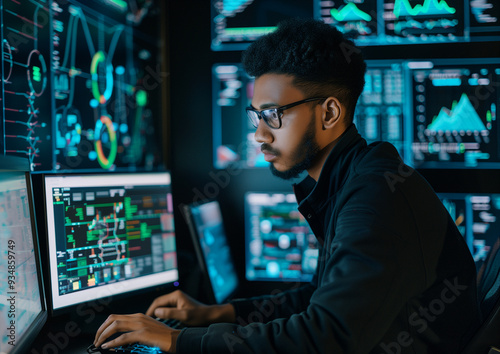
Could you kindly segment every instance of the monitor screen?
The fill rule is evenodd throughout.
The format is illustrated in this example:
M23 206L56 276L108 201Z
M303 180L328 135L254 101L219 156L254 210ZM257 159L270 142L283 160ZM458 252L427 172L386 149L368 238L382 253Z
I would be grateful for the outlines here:
M232 257L224 227L223 220L219 204L216 200L200 204L193 204L188 207L188 222L200 265L207 274L215 302L219 304L227 300L237 289L239 282Z
M315 17L338 28L342 32L354 39L357 44L362 46L377 45L444 43L495 40L500 39L500 6L498 2L493 0L354 0L332 1L314 0Z
M311 280L316 269L319 251L318 243L307 222L298 210L295 195L291 193L260 193L250 192L245 195L245 220L246 278L252 281L296 281L307 282Z
M449 212L466 241L478 269L484 262L491 248L500 236L500 194L479 194L457 193L438 193L439 197Z
M226 50L245 50L251 42L264 35L275 30L277 24L282 20L292 17L298 17L313 18L313 5L312 1L296 0L213 0L211 3L211 24L212 38L211 47L213 51Z
M3 275L0 287L0 325L3 334L0 340L0 353L24 353L41 329L47 317L39 259L39 252L35 225L33 204L31 192L30 176L21 171L7 170L0 170L0 240L1 244L0 271ZM26 160L26 169L29 164Z
M254 79L243 70L240 64L226 64L215 64L212 69L213 81L213 144L214 164L216 168L225 168L230 165L234 165L240 168L266 167L270 164L265 161L259 145L254 138L255 129L246 116L246 108L252 103Z
M0 154L27 157L33 172L79 170L152 170L163 162L161 153L162 91L167 74L162 66L160 26L160 1L64 0L32 0L28 1L3 1L0 10L3 25L1 34L3 78L0 82L1 93L0 116Z
M365 76L365 84L364 89L359 99L355 110L354 121L359 133L366 139L368 144L377 141L387 141L393 144L398 150L402 157L409 155L410 144L408 142L406 134L409 130L407 122L404 118L405 114L405 91L404 66L402 61L392 60L367 60L367 70Z
M178 277L173 208L170 174L166 172L155 173L84 175L59 175L45 176L45 194L51 297L53 310L75 305L95 299L177 282Z
M500 80L500 59L447 59L449 60L416 61L407 63L410 72L411 82L410 97L412 101L413 133L413 163L416 167L427 168L496 168L500 167L499 138L500 131L497 126L497 108L500 103L500 91L497 84Z

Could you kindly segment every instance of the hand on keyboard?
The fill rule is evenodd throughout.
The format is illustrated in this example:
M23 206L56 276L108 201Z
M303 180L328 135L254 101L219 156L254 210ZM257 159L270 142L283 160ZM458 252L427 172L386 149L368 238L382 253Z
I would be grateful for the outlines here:
M231 304L219 305L206 305L197 301L181 291L177 290L173 292L159 297L155 299L146 312L146 315L154 317L176 319L189 326L207 326L213 323L220 322L226 322L235 323L235 315L234 308Z
M175 352L176 341L180 331L169 327L163 323L143 314L133 314L131 315L110 315L106 321L101 326L98 330L93 344L97 348L101 347L107 349L114 347L119 347L127 344L138 343L161 349L162 351ZM116 338L105 343L106 339L118 332L125 332Z

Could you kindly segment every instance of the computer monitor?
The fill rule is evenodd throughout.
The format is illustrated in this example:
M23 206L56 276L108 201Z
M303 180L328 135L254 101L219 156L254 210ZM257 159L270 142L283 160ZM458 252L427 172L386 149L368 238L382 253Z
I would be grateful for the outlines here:
M500 194L468 193L438 193L439 197L449 212L466 241L478 269L484 262L491 248L500 236Z
M199 204L184 205L184 214L188 224L199 263L202 270L206 275L209 282L209 300L219 304L223 303L231 297L237 290L239 285L239 281L228 242L224 227L223 218L218 201L209 201Z
M327 1L321 0L314 0L314 8L315 18L337 27L342 32L354 39L359 46L401 44L456 43L475 41L498 40L500 36L500 7L497 1L493 0L375 0L371 1L359 0Z
M66 308L103 297L116 296L157 286L176 285L179 279L177 262L170 172L151 173L109 174L91 175L45 175L44 182L47 229L47 236L51 307L54 312Z
M500 100L500 91L497 84L500 80L500 58L476 59L456 59L420 61L411 61L407 63L410 73L410 95L409 100L412 104L413 140L412 149L414 166L422 168L500 168L500 155L499 150L500 132L498 128L497 111Z
M291 281L310 282L316 269L319 251L317 239L311 230L305 219L298 210L295 195L291 193L269 193L247 192L245 196L245 221L246 279L252 281Z
M0 340L0 353L26 353L32 342L41 330L47 319L47 312L42 277L31 183L29 172L29 160L15 157L0 156L0 242L1 246L0 267L0 274L4 274L0 283L0 327L3 334Z
M226 50L244 50L256 39L266 34L275 30L277 24L281 21L291 17L296 17L313 18L313 4L311 1L297 0L215 0L211 2L211 30L212 34L211 49L215 51Z
M162 46L166 41L161 35L162 16L167 12L161 10L162 0L135 1L93 0L31 0L27 1L3 1L0 7L2 54L0 58L2 69L1 91L0 154L28 157L33 172L88 170L152 170L163 163L160 134L164 117L163 90L168 70L163 67Z

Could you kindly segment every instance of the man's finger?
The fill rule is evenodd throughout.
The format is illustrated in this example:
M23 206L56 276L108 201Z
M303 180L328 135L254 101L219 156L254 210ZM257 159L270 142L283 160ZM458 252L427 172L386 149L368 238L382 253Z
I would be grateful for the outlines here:
M176 307L178 299L178 295L177 292L173 292L162 296L155 299L149 307L145 314L148 316L153 317L155 309L159 307L165 306L169 306Z
M154 316L164 319L173 319L178 320L182 322L185 322L186 318L186 311L184 310L180 310L175 308L163 307L159 307L154 310Z
M105 349L107 348L111 348L121 346L128 344L131 344L139 341L139 339L135 339L133 338L137 335L136 334L135 332L127 332L129 333L125 333L114 339L102 344L101 347Z
M125 332L132 331L136 329L140 328L140 323L131 316L125 315L111 315L101 327L98 332L96 340L94 344L97 348L108 338L112 335L119 332ZM105 323L109 321L109 323Z

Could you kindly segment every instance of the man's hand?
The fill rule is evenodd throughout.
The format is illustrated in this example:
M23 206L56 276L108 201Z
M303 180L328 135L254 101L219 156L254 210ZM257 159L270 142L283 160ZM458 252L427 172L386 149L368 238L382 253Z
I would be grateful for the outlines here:
M138 313L130 315L110 315L97 331L94 343L95 347L110 348L138 342L146 345L160 348L162 351L166 351L174 353L176 350L176 342L180 331L171 328L157 320L143 314ZM104 343L107 338L114 334L120 332L127 332L110 341Z
M208 306L195 300L178 289L173 292L159 297L155 299L146 312L146 315L166 319L176 319L189 326L206 326L212 323L223 322L235 323L235 315L234 308L231 304L219 305L214 305Z

